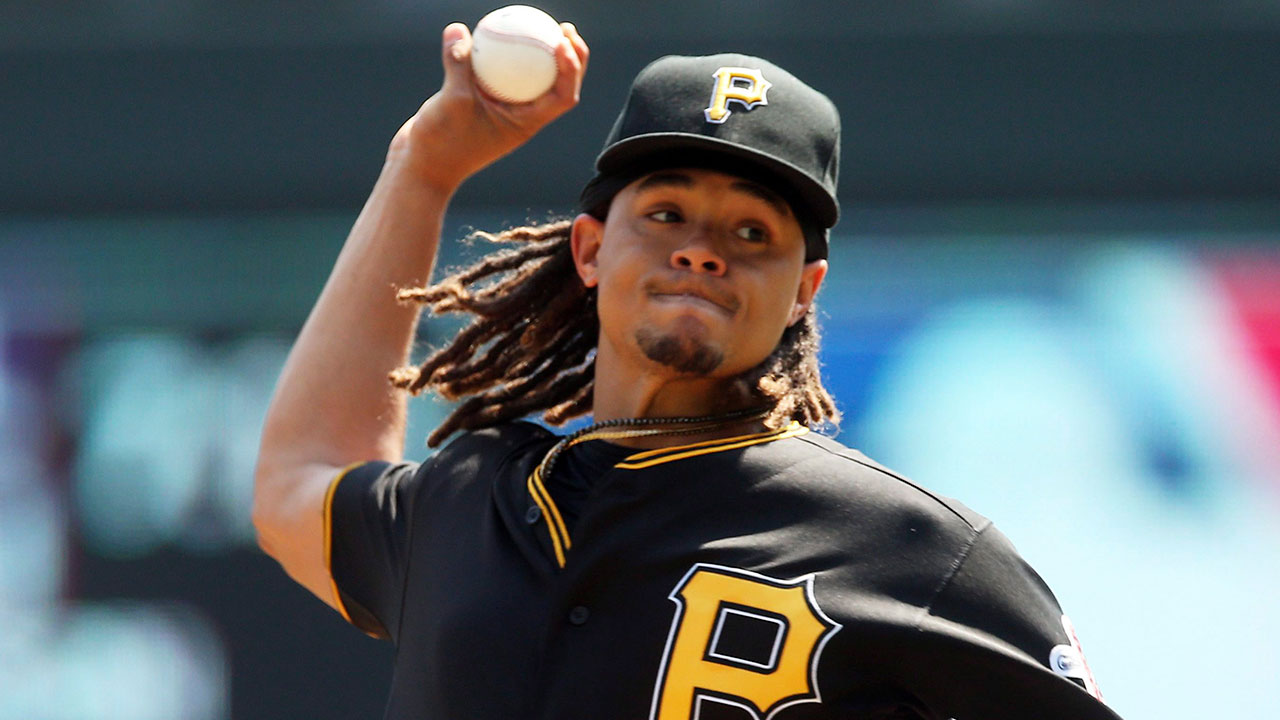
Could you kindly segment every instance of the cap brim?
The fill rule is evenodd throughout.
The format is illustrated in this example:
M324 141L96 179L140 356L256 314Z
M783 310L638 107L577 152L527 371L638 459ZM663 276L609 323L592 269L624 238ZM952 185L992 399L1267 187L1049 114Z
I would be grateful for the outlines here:
M689 133L668 132L636 135L610 145L596 160L596 168L602 175L625 172L639 165L680 166L686 158L692 165L706 165L706 162L693 162L694 158L709 156L744 164L740 166L760 171L780 182L784 190L783 194L803 204L805 214L824 229L833 227L839 218L839 207L827 190L794 165L767 154L713 137ZM735 162L724 165L725 171L735 172Z

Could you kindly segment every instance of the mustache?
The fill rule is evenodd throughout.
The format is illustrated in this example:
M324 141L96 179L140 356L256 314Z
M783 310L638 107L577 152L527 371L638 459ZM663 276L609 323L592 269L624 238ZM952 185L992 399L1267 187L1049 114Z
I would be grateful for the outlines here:
M713 303L722 307L732 313L737 312L741 303L735 295L718 287L713 283L690 277L669 279L657 277L643 281L642 288L648 295L691 295Z

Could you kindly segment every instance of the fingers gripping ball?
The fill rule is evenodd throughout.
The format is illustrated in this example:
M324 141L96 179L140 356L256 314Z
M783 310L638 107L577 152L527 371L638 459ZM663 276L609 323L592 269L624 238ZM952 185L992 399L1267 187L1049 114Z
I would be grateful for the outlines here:
M493 11L482 18L475 27L471 55L472 69L483 90L496 99L510 103L526 103L537 99L553 86L557 73L555 50L563 36L560 26L550 15L536 8L523 5L511 5Z

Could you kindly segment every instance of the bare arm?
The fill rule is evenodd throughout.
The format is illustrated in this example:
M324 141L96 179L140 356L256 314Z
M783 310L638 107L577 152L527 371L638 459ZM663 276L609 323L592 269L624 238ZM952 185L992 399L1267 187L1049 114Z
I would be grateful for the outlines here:
M556 52L560 72L554 89L530 105L505 105L486 97L474 84L470 68L470 34L464 25L452 24L443 31L444 84L395 135L381 173L287 359L267 413L255 476L253 518L261 546L296 580L332 606L336 605L324 552L323 504L328 486L343 466L366 460L400 461L403 453L406 398L388 385L387 372L407 362L418 318L418 309L396 305L393 288L426 283L434 264L443 218L451 196L466 178L522 144L545 125L576 104L587 57L587 47L572 26L564 25L565 39Z

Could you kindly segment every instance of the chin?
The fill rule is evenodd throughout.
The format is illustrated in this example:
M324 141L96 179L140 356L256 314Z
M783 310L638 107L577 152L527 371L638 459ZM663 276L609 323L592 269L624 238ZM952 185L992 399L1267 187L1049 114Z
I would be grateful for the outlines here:
M671 369L682 375L697 376L710 376L723 366L725 352L717 346L691 333L664 332L647 328L642 328L636 332L635 339L641 351L650 361Z

